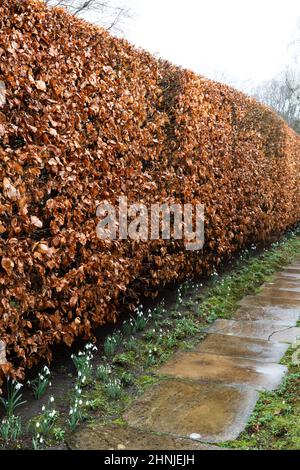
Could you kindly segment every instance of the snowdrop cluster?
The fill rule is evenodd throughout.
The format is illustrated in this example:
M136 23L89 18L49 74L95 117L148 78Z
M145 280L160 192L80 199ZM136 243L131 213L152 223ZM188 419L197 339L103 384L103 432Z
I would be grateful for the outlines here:
M143 305L141 305L136 309L135 314L136 312L135 327L136 331L139 332L144 331L148 323L152 318L152 316L151 312L149 313L147 318L144 313L144 309Z
M156 347L152 348L154 349L150 348L148 351L148 355L146 361L147 361L147 365L150 367L155 365L157 361L157 354L158 352Z
M105 356L109 358L113 357L118 347L118 341L115 334L114 336L108 336L105 341L104 344L104 350Z
M22 433L22 429L21 418L17 416L13 415L6 417L2 419L0 426L0 434L2 438L3 438L5 442L12 441L16 441L21 434Z
M77 356L73 355L71 357L74 363L77 370L77 378L76 382L72 401L69 412L69 425L72 430L77 426L79 422L83 421L84 417L84 407L89 406L89 402L84 400L82 396L82 389L87 385L90 380L92 376L92 360L94 357L94 353L98 351L97 347L90 343L85 346L83 351L79 352Z
M43 445L46 439L53 427L57 419L59 414L55 407L54 402L55 404L55 399L52 395L49 399L47 404L42 406L42 414L35 424L34 435L32 439L33 448L36 450L40 449Z
M7 416L9 417L15 414L15 410L20 406L25 403L22 399L22 395L21 390L23 386L23 385L15 380L8 378L7 381L7 398L4 398L0 397L0 402L4 408Z
M112 374L112 370L110 366L108 365L102 365L97 368L97 370L96 375L97 379L105 383L111 375Z
M51 377L51 373L48 367L44 365L44 367L35 380L27 382L28 386L29 386L33 389L35 398L38 400L39 399L44 395L48 387L51 387L51 383L50 379Z
M120 397L122 393L122 385L120 380L118 379L110 379L105 386L106 392L109 397L110 398L115 400L119 398L121 398Z
M97 351L97 347L90 343L85 346L84 351L80 351L77 355L72 354L71 357L76 368L78 373L78 378L82 385L86 385L90 381L92 374L92 360L94 357L93 353Z
M177 294L177 298L176 302L178 305L182 305L183 301L183 289L181 285L178 289Z
M82 383L79 376L79 379L76 384L75 387L73 400L70 408L69 415L69 425L72 430L74 430L79 423L84 420L84 408L85 406L89 406L89 401L85 401L82 396L82 389L81 387Z
M130 318L130 320L123 323L123 333L125 336L129 336L135 333L135 323L133 318Z

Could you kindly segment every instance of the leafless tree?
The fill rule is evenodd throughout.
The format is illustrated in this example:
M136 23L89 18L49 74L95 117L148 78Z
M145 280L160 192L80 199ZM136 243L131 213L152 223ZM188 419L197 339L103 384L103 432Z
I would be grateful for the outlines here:
M288 69L283 72L277 77L269 81L263 83L255 89L253 95L260 101L266 104L272 108L287 121L289 125L295 129L300 134L300 71L296 68L294 69Z
M129 9L122 4L116 4L114 0L44 0L46 4L52 7L64 7L70 11L74 15L85 17L91 20L92 18L91 14L94 14L95 22L100 24L113 33L120 32L123 20L129 17L130 15Z
M260 101L266 104L272 108L288 122L290 126L294 128L300 134L300 20L299 18L297 30L293 41L288 46L287 50L289 57L289 66L273 79L263 83L254 89L252 94Z

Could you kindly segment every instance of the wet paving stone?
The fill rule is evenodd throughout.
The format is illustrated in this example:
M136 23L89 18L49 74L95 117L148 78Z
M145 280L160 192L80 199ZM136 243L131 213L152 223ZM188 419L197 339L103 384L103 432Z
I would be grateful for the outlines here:
M238 306L247 307L265 306L276 307L280 307L281 309L290 310L297 312L300 312L300 300L294 299L288 299L283 297L281 298L274 297L270 295L255 295L251 296L247 296L239 302L238 301Z
M281 342L286 343L293 344L298 340L296 339L300 339L300 328L291 328L282 332L274 333L271 338L271 341L276 342Z
M291 292L299 292L300 294L300 283L298 282L293 282L286 280L285 280L280 279L273 282L266 283L262 286L264 287L273 289L275 288L281 291L281 290Z
M288 267L283 270L284 273L294 273L298 275L299 274L300 276L300 267L294 267L290 266L292 267Z
M271 307L256 307L240 307L238 311L233 315L233 320L240 321L270 321L274 323L278 322L283 325L288 326L295 326L300 318L300 311L290 310L283 310L279 308Z
M269 287L264 287L258 295L257 297L259 298L263 297L266 298L266 297L274 299L275 298L291 300L299 300L299 304L300 302L300 292L295 292L280 290L275 287L267 288Z
M225 335L237 336L247 338L255 338L275 342L286 342L285 338L290 338L291 334L289 331L298 329L300 334L300 328L292 328L285 325L282 325L277 322L274 323L266 321L258 321L254 322L227 320L218 320L206 331L209 333L217 333ZM284 338L283 340L279 339L275 339L275 333L281 334L276 337Z
M286 271L282 271L277 274L277 278L283 277L285 278L294 279L296 281L300 281L300 271L299 273Z
M287 371L287 367L276 364L263 364L254 360L225 356L221 356L217 354L197 353L183 353L179 352L168 363L159 369L158 374L162 375L201 381L237 385L249 385L257 390L270 391L275 390L280 384Z
M68 447L72 450L104 450L115 451L138 450L164 451L171 450L180 451L197 450L220 450L220 448L189 439L174 438L171 436L147 432L126 426L117 426L113 425L101 426L92 425L80 428L68 439Z
M202 442L216 443L236 439L244 428L255 406L259 394L251 388L216 384L212 383L202 383L172 379L170 380L163 380L154 386L140 398L124 416L130 426L152 432L167 433L173 436L186 438L192 435L197 435Z
M292 283L298 285L300 284L300 278L296 278L290 275L286 276L284 274L280 273L274 278L274 282L277 281L284 281Z
M264 363L278 363L282 359L288 348L288 344L272 343L264 340L217 334L209 334L203 342L201 342L195 350L197 352L215 354L216 352L220 355L236 357L236 358L253 359L256 361L260 361Z

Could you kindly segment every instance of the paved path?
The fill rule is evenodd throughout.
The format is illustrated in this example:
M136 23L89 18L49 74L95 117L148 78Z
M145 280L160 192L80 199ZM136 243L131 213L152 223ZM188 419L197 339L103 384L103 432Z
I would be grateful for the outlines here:
M71 447L79 449L174 450L183 450L212 449L214 444L236 439L245 428L259 397L259 392L263 390L271 391L277 389L287 371L286 367L278 364L290 345L294 343L300 334L300 328L296 327L300 317L300 255L295 262L277 275L272 283L266 283L259 295L246 297L240 302L238 310L232 320L218 320L207 330L208 336L193 352L179 352L157 372L161 380L134 403L124 417L128 424L124 429L109 425L104 428L82 428L72 438Z

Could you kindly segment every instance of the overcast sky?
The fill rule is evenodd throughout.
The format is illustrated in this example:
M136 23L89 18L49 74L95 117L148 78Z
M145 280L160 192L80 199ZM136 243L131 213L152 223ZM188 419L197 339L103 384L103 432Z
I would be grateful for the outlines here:
M134 44L173 62L212 78L223 79L245 89L258 82L272 78L291 61L291 51L288 47L295 37L300 16L300 0L112 0L118 3L122 2L131 8L133 15L132 20L127 21L123 28L125 37Z
M291 59L291 51L288 47L295 37L298 22L300 18L300 0L128 0L124 2L131 7L134 17L124 27L125 36L133 43L174 62L207 76L221 78L223 74L227 79L240 84L267 80L277 74Z

